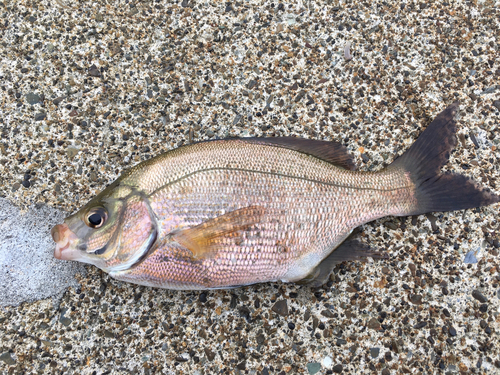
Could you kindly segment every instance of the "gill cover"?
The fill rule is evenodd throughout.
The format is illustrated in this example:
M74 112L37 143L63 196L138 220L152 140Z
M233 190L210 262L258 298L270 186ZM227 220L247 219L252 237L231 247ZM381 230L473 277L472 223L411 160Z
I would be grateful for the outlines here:
M65 219L67 230L58 237L69 237L67 248L60 251L61 259L76 260L94 265L107 272L127 269L142 259L157 239L157 225L155 216L145 195L133 187L122 185L117 180L75 214ZM66 228L60 228L58 232L63 232Z

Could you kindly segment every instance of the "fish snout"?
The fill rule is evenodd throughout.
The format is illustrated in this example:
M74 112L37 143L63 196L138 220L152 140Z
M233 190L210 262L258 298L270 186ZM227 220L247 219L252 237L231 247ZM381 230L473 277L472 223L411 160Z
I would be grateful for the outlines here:
M73 242L76 238L75 234L70 230L66 223L63 224L59 224L53 227L51 231L52 238L56 243L56 247L54 251L54 257L58 259L67 260L71 259L69 257L64 255L70 255L63 252L68 249Z

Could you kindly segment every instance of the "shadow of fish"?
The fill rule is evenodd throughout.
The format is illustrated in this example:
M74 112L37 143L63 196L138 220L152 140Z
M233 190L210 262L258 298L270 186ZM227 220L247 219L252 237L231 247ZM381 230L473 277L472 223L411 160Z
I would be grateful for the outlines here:
M337 143L293 138L250 138L219 140L198 143L173 150L141 163L130 169L80 210L52 229L56 258L93 264L107 272L116 279L149 286L176 289L200 289L223 288L272 281L301 282L316 286L326 282L333 266L340 262L370 256L383 256L356 240L345 241L355 227L386 215L406 216L436 211L451 211L483 206L498 202L500 197L485 190L463 175L439 172L456 143L454 119L458 109L458 102L451 105L432 122L408 151L383 170L374 173L354 171L354 164L345 147Z

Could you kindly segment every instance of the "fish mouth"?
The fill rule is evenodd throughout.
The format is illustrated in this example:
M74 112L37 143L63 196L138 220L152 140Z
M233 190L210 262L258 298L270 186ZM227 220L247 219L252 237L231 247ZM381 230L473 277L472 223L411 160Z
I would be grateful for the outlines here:
M53 227L51 231L52 238L56 243L56 247L54 251L54 258L62 260L72 260L76 259L77 254L77 250L75 250L73 244L77 239L76 235L70 230L66 223L62 224L59 224Z

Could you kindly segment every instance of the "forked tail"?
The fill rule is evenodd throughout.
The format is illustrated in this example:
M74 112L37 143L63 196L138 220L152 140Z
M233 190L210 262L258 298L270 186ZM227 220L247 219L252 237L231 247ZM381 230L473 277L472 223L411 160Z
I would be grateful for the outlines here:
M404 214L413 215L436 211L453 211L489 205L500 201L500 197L475 183L474 181L463 175L450 173L441 173L440 169L448 161L451 151L456 144L456 123L455 118L460 102L455 102L438 115L408 150L391 164L387 169L403 170L408 173L416 188L416 196L417 204L413 211Z

